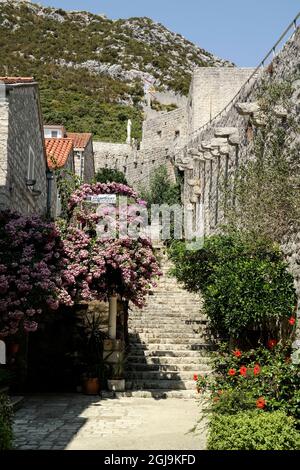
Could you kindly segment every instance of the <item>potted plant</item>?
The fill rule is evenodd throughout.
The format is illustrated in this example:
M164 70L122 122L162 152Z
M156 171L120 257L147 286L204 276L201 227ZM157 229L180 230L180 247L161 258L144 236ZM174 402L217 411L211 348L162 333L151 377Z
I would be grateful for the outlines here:
M87 370L83 376L83 392L88 395L98 395L100 392L101 387L100 384L100 380L101 372L100 374L101 365L100 367L98 363L93 365L88 365Z
M95 314L86 318L86 327L87 340L84 357L83 389L83 393L90 395L96 395L100 393L101 385L101 381L103 373L103 334L100 330L99 318Z
M113 364L112 363L112 368L111 379L108 379L107 384L108 382L108 388L110 391L121 392L125 391L125 382L124 373L125 359L124 354L120 354L116 357L118 357L117 362Z

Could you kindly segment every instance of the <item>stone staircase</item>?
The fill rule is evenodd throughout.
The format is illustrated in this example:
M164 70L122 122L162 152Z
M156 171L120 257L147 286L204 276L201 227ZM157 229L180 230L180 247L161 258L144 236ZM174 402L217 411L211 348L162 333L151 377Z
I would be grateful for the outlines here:
M206 374L210 373L210 351L213 347L209 341L207 329L207 320L201 312L202 303L200 297L190 293L183 289L174 278L170 277L168 273L172 265L164 253L162 259L162 270L163 274L143 310L133 308L129 315L129 324L130 346L126 366L126 392L121 396L134 396L163 398L170 397L183 397L190 398L196 396L195 383L193 377L195 373Z

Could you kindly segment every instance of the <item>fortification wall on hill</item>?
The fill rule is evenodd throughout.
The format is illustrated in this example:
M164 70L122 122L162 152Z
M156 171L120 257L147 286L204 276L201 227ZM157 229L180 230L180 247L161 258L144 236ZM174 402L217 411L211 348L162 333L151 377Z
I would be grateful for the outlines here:
M300 116L300 33L299 27L292 37L285 45L280 54L276 56L270 65L259 73L255 81L250 81L243 89L236 100L221 117L207 124L204 129L195 134L191 133L187 146L175 155L176 164L184 173L184 203L193 205L195 222L198 233L208 235L218 232L225 220L223 211L224 203L224 187L234 186L235 176L241 164L254 158L254 137L264 125L262 112L257 106L257 97L261 91L263 86L290 81L292 85L292 93L288 115L284 114L285 110L272 108L272 118L277 126L285 131L287 138L285 144L284 154L288 159L291 152L296 153L299 168L300 142L299 136ZM294 227L290 231L282 241L282 247L289 265L290 271L293 275L298 296L300 297L300 234ZM201 215L197 218L196 211L196 206ZM206 96L203 90L201 96ZM293 126L289 125L293 121Z

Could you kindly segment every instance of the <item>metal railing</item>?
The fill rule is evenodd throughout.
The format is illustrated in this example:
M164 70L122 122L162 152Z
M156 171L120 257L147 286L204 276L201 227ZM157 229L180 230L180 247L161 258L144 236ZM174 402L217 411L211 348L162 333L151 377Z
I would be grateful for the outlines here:
M225 107L208 122L192 132L190 135L193 138L200 132L204 130L211 125L211 123L221 117L237 100L237 99L244 90L250 81L257 75L261 68L264 68L268 59L272 56L272 61L279 52L279 50L276 52L277 47L283 40L292 28L294 32L289 36L288 40L293 36L297 28L297 24L300 17L300 11L293 20L288 26L277 41L262 60L256 68L251 74L246 81L239 90Z

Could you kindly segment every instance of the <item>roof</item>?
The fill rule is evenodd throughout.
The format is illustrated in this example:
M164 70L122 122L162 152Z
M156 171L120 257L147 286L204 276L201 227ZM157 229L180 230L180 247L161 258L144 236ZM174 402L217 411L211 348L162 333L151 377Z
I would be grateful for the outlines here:
M8 84L12 84L35 83L35 81L33 77L0 77L0 83Z
M84 150L92 136L92 134L90 133L72 133L68 132L67 135L68 138L72 139L74 147L74 149L77 149Z
M46 152L47 158L47 162L50 169L55 169L64 167L69 157L73 150L73 143L72 139L66 138L46 138L45 141Z

